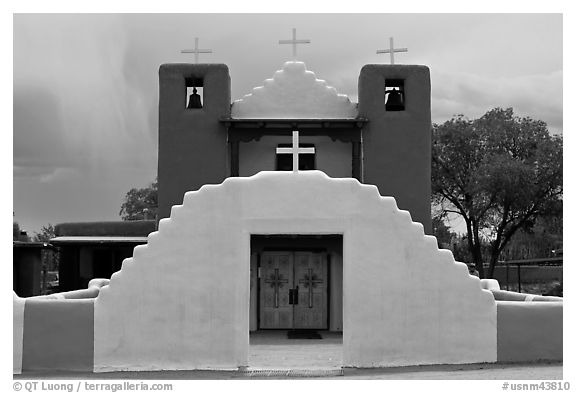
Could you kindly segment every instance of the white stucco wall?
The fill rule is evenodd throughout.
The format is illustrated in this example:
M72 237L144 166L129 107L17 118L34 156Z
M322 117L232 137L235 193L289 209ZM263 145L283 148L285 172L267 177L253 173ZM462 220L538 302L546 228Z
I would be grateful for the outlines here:
M479 279L469 275L465 264L455 263L451 252L437 250L435 238L424 235L422 225L412 222L408 212L398 210L393 198L380 196L375 186L362 185L354 179L332 179L318 171L301 172L262 172L250 178L229 178L221 184L204 186L198 191L186 193L183 205L173 207L170 218L161 220L158 232L151 233L147 245L136 247L133 258L125 260L121 270L113 275L109 286L102 289L95 303L95 371L128 370L229 368L248 365L250 234L343 234L343 265L344 365L361 367L453 363L496 362L496 305L490 292L481 289Z
M258 276L257 257L257 253L252 253L250 259L250 272L251 276L250 289L250 307L249 305L250 313L250 322L249 320L250 331L256 331L258 323L257 304L257 289Z
M313 72L308 70L303 62L297 61L289 61L283 64L282 69L275 72L273 78L265 80L262 86L255 87L252 91L241 99L234 101L231 110L232 118L355 118L357 114L356 105L352 103L346 95L338 94L335 88L328 85L326 81L317 78Z
M331 252L330 255L330 287L330 301L329 305L330 309L330 313L329 330L334 331L342 331L343 325L343 317L342 313L343 309L343 264L342 255L337 252Z

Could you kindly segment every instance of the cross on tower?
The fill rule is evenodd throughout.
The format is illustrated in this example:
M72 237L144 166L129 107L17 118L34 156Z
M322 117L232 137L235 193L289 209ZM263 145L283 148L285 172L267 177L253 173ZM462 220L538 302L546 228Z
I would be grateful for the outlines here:
M274 289L274 294L275 308L279 308L279 289L284 283L288 283L288 279L283 279L279 272L279 268L275 268L277 269L274 269L274 275L270 276L270 278L265 280L265 283L269 283L273 285L271 285Z
M297 56L297 44L307 44L312 42L308 39L296 39L296 30L294 27L292 30L292 40L279 40L279 44L292 44L292 52L293 60L296 60Z
M277 154L292 154L293 158L293 172L297 174L299 167L299 154L315 154L315 147L299 148L299 131L295 130L297 131L292 131L292 147L279 147L275 150Z
M212 53L212 49L200 49L198 48L199 38L195 36L195 48L193 49L187 49L181 50L181 53L194 53L195 55L195 62L197 65L199 58L199 54L202 53Z
M377 54L388 53L390 54L390 64L394 64L394 53L397 52L406 52L409 50L406 48L400 48L396 49L394 48L393 37L389 37L390 43L390 49L381 50L377 50L376 52Z
M313 288L318 284L323 282L323 280L318 279L314 273L312 268L308 268L308 274L305 275L304 278L299 280L299 283L304 285L305 288L308 288L309 292L309 308L313 308Z

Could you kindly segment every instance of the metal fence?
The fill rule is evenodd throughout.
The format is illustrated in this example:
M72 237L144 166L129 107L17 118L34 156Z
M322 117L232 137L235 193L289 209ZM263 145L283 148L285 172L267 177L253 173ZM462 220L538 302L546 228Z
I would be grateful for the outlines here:
M522 280L522 266L563 266L563 257L550 257L548 258L538 258L530 259L514 260L500 261L499 264L506 266L506 282L505 280L506 289L509 290L510 283L511 279L512 269L516 266L516 271L518 288L518 292L521 292ZM562 283L562 279L560 279L560 283Z

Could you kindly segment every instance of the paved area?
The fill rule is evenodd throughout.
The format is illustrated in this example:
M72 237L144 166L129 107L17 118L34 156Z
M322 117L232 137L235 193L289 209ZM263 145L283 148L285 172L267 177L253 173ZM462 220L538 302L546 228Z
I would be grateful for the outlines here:
M340 369L342 365L342 333L332 332L321 332L322 339L288 339L286 330L277 331L258 331L250 334L249 362L249 369L257 370L261 369L276 370L298 369L302 370L313 369L317 370Z
M251 377L289 378L290 376L282 375L281 370L295 370L292 376L297 377L306 375L298 370L312 370L319 371L315 375L322 378L357 379L393 379L397 380L414 379L434 379L438 380L451 379L493 379L516 380L520 379L553 380L562 379L562 363L501 364L441 365L363 369L348 368L343 370L343 375L336 376L328 371L341 369L343 349L341 333L327 332L321 332L322 339L287 339L287 331L259 331L250 334L249 365L248 371L253 370L258 371L272 370L280 372L261 373L255 372Z
M316 374L314 380L344 379L355 380L503 380L507 381L522 380L538 380L542 381L561 380L563 375L562 363L538 363L536 364L516 364L462 365L405 367L381 369L344 369L342 376L325 375L323 376ZM14 380L142 380L218 380L263 379L300 379L306 377L301 374L287 376L279 373L265 374L255 374L233 371L217 371L196 370L192 371L125 372L97 373L53 372L48 373L30 372L14 376Z
M222 380L245 379L294 379L312 377L316 379L368 379L397 380L531 380L561 380L563 376L563 366L561 362L545 363L444 365L362 369L346 368L342 370L342 334L322 332L323 339L288 339L285 331L266 331L253 333L250 337L249 360L250 366L245 370L216 371L212 370L96 373L52 372L48 373L28 372L13 377L20 380L49 379L85 379L170 380Z

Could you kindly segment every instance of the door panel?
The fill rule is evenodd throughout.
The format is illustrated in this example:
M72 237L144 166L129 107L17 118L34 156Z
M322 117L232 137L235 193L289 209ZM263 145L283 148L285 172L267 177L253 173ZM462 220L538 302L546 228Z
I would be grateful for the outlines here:
M260 328L290 329L293 325L293 307L289 302L289 298L288 294L293 282L293 254L290 252L268 252L262 254L260 273Z
M261 259L260 270L260 322L259 327L263 329L327 329L328 325L327 311L328 301L327 297L328 275L327 258L325 253L301 252L264 252ZM290 289L294 293L293 304L290 304ZM293 289L298 288L297 292Z
M298 286L298 304L294 305L294 328L307 329L327 329L327 290L328 276L326 255L323 253L295 252L294 275L295 285Z

